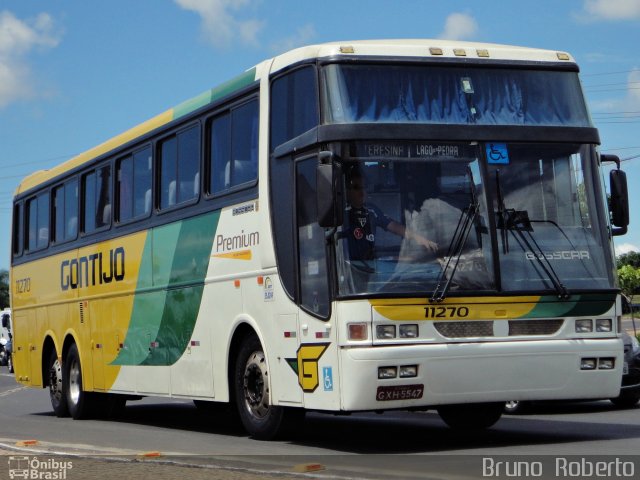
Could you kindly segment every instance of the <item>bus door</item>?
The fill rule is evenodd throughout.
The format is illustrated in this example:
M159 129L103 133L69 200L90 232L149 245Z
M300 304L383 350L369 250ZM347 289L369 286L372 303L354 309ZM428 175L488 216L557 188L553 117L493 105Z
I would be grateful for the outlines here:
M334 385L334 378L337 378L337 349L335 345L335 332L332 333L329 271L328 266L326 232L318 223L316 180L318 156L314 154L300 157L295 163L296 181L296 228L298 251L299 291L299 346L297 354L299 373L298 379L301 389L304 393L304 405L308 408L320 408L334 403L338 406L338 390Z

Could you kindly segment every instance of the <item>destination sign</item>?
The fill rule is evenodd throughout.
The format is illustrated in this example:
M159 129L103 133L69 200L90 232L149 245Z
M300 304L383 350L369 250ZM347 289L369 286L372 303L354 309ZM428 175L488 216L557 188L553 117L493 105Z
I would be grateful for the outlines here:
M477 157L477 147L467 144L420 142L405 142L401 143L393 142L355 142L350 150L351 157L363 158L388 159L465 159Z

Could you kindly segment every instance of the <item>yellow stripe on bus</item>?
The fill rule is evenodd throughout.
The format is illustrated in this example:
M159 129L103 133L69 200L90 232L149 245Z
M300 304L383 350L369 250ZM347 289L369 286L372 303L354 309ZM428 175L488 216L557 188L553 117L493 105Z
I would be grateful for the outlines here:
M471 297L446 299L439 303L428 303L426 299L416 299L370 300L373 310L386 319L398 321L435 320L443 321L448 320L475 320L509 318L519 318L531 312L537 306L540 296L523 296L521 297L489 297L485 298Z
M47 332L54 336L54 342L58 347L62 345L66 334L72 333L78 345L83 367L83 386L88 390L106 391L112 387L120 370L119 366L109 365L117 356L128 330L135 296L137 289L151 286L151 272L140 272L141 265L145 264L143 254L148 231L141 232L48 257L15 267L13 273L15 279L21 279L28 288L17 292L16 281L12 282L15 317L24 318L29 327L21 331L28 334L28 338L17 339L17 344L33 345L37 347L35 351L40 352Z

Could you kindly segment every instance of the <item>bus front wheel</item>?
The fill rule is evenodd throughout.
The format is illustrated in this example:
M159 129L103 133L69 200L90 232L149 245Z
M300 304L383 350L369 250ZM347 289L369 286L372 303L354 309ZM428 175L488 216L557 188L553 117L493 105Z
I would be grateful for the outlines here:
M236 359L234 377L234 390L239 416L244 427L253 438L264 440L269 440L287 433L295 425L299 425L304 417L304 410L300 408L290 408L271 405L269 385L269 370L264 352L259 340L254 334L245 339L241 346Z
M451 428L461 430L482 430L493 426L500 418L503 412L505 405L504 401L496 403L484 403L470 404L450 405L440 406L437 410L442 420Z

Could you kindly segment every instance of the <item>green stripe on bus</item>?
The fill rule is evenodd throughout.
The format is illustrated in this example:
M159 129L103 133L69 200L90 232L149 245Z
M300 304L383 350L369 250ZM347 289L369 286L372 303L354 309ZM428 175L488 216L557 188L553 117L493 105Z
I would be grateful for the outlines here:
M560 300L554 296L548 296L542 297L534 308L521 318L563 317L564 316L590 316L601 315L608 311L615 304L615 294L607 295L598 294L592 295L572 295L570 300Z
M147 239L144 250L141 271L153 271L153 284L149 292L148 279L138 278L138 292L134 300L132 315L123 348L111 365L170 365L176 362L188 345L197 318L215 232L221 212L217 211L154 229Z
M231 94L235 91L240 90L248 86L255 81L256 69L252 68L237 77L201 94L174 107L174 120L182 117L204 106L214 102Z
M188 346L197 318L204 288L204 281L207 272L215 233L221 212L216 212L186 220L181 223L181 229L173 259L164 309L158 334L148 356L141 365L172 365L179 359Z

